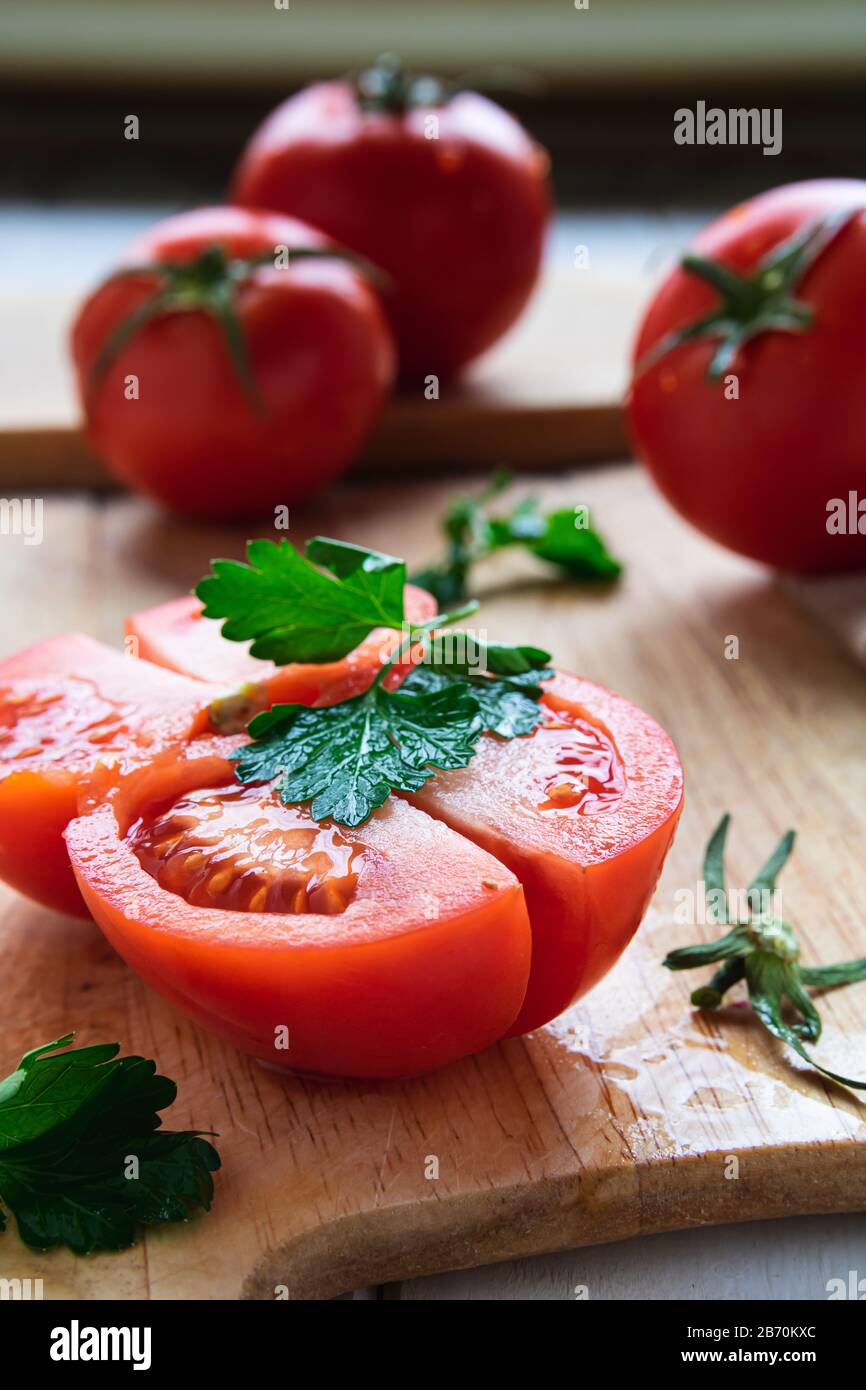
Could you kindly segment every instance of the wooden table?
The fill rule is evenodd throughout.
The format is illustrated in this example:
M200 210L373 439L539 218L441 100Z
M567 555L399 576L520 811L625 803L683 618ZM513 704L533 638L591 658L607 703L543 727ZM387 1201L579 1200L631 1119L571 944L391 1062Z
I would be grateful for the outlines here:
M669 1105L679 1126L672 1151L687 1157L688 1144L748 1146L809 1137L810 1125L825 1138L799 1171L815 1188L787 1199L785 1162L706 1212L675 1206L661 1216L653 1190L631 1191L623 1224L572 1227L581 1241L614 1240L614 1244L387 1287L385 1297L431 1298L726 1297L826 1297L826 1279L866 1270L866 1218L841 1216L675 1232L622 1243L619 1234L792 1210L829 1211L866 1204L864 1109L854 1095L816 1080L745 1018L695 1019L687 1003L690 981L659 970L665 948L689 939L689 929L673 925L673 893L697 880L704 839L723 809L733 810L732 880L740 885L788 823L801 831L796 857L785 873L785 902L811 960L863 955L866 848L863 718L865 675L791 604L772 576L704 541L679 523L636 468L614 468L536 484L551 503L585 503L628 570L619 587L597 592L557 584L516 556L485 571L483 620L491 635L549 646L562 665L611 686L648 709L670 730L687 771L687 804L680 832L647 922L623 961L591 998L528 1043L511 1043L478 1060L488 1078L505 1068L521 1093L530 1067L553 1108L569 1077L569 1053L594 1056L598 1078L620 1097L614 1113L631 1115L623 1143L658 1145L656 1119ZM253 1238L262 1256L279 1237L280 1216L245 1228L237 1203L256 1161L257 1143L241 1098L224 1094L230 1049L213 1046L96 946L89 979L83 978L72 940L17 899L3 899L3 918L33 911L29 978L18 980L18 1012L6 1016L2 1048L7 1060L80 1012L82 1039L118 1035L141 1050L152 1046L181 1087L180 1111L194 1086L214 1102L195 1122L223 1130L226 1167L213 1216L125 1263L45 1260L46 1280L83 1296L104 1293L107 1277L121 1296L197 1294L231 1275L209 1272L205 1222L242 1243ZM0 653L70 627L118 643L123 614L189 588L215 554L238 554L244 532L203 530L122 495L98 499L58 494L46 498L43 546L7 535L0 546L0 583L9 600L0 613ZM292 517L293 539L319 530L404 554L414 565L435 549L436 522L454 483L340 488ZM825 997L821 1057L856 1076L866 1067L866 985ZM400 1101L395 1098L378 1159L383 1204L389 1204L405 1182L399 1145L392 1142ZM481 1260L556 1244L532 1229L507 1247L492 1240L472 1248ZM679 1047L675 1085L659 1095L658 1055ZM542 1169L554 1134L540 1113L534 1121ZM472 1252L453 1246L428 1268L472 1263ZM58 1000L56 1020L38 1013L42 987ZM425 1265L410 1254L386 1267L407 1274ZM725 642L739 637L739 660L726 660ZM509 1156L488 1149L492 1174ZM474 1169L459 1178L474 1188Z

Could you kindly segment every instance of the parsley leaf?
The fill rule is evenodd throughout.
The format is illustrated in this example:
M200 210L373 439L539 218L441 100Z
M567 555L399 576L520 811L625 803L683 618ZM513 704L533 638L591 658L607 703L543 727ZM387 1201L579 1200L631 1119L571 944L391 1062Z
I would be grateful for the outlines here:
M530 733L542 717L538 706L550 656L540 648L485 641L471 633L442 630L477 611L473 600L419 624L406 624L403 613L404 565L392 557L319 536L308 543L305 558L286 542L259 541L248 544L249 565L215 560L212 574L197 586L208 616L226 616L223 635L239 640L254 638L252 653L284 662L307 660L323 662L347 653L376 625L400 628L401 641L364 693L330 706L281 705L259 714L248 725L252 743L234 753L237 779L243 783L272 782L285 803L310 802L313 819L360 826L393 791L414 792L438 771L467 766L484 731L506 739ZM388 677L404 661L413 667L398 689L387 689Z
M538 534L528 542L528 547L537 557L562 569L570 578L578 580L599 580L616 578L622 572L622 565L610 554L598 532L590 526L580 524L583 514L580 509L568 508L553 511L540 518L543 524Z
M466 682L455 680L415 695L388 691L379 683L361 695L323 709L284 704L255 717L248 729L256 742L234 754L240 782L274 781L285 804L310 800L313 819L330 818L348 827L362 824L393 791L417 791L438 770L462 767L470 761L481 731L476 722L478 707Z
M119 1043L59 1051L74 1040L72 1033L25 1054L14 1073L0 1082L0 1198L16 1219L20 1237L39 1250L65 1244L78 1254L121 1249L134 1243L137 1225L188 1219L190 1206L210 1207L213 1193L212 1173L221 1165L216 1149L196 1132L161 1132L158 1112L174 1102L176 1084L158 1073L153 1062L137 1056L118 1057ZM6 1227L0 1210L0 1231Z
M464 678L477 707L474 722L477 728L508 739L531 733L543 717L538 702L543 692L540 681L553 673L548 670L529 670L504 678L469 674ZM411 693L432 692L447 686L451 679L446 672L426 664L416 666L403 682L400 690Z
M246 563L222 559L212 561L212 574L200 581L195 592L204 603L204 616L223 620L222 633L228 640L252 641L251 655L284 664L295 662L323 663L341 659L379 626L400 629L404 621L403 591L406 578L405 563L391 556L325 538L315 538L308 543L304 557L285 539L275 542L265 539L248 542Z
M558 568L573 580L601 580L617 578L623 566L610 554L598 532L591 527L585 508L564 508L543 514L535 498L525 498L503 516L490 516L486 507L512 480L508 473L498 473L488 488L475 498L458 498L443 518L442 529L447 543L446 554L442 560L412 575L412 581L432 592L442 606L461 601L468 591L471 566L491 553L517 545Z
M237 778L243 783L272 781L286 805L310 800L314 820L330 818L349 827L362 824L393 791L416 791L438 771L466 766L474 755L479 737L487 730L506 739L531 732L540 720L541 680L551 673L537 668L550 657L537 648L484 643L465 633L453 633L424 639L425 664L415 665L396 692L384 688L385 669L365 693L331 706L282 705L257 715L248 727L253 743L235 752ZM491 669L513 673L487 676L477 669L481 655Z
M423 659L425 666L455 674L465 675L490 673L506 676L521 675L546 666L552 657L547 651L527 645L518 646L482 640L473 633L458 631L428 636L423 639ZM444 621L440 615L435 621L439 624Z

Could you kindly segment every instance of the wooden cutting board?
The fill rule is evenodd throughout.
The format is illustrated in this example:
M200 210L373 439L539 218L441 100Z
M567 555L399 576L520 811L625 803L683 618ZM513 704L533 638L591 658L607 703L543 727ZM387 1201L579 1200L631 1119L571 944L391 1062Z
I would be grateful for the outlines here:
M549 270L520 323L455 386L443 386L439 400L426 400L421 389L394 399L355 470L363 474L405 474L406 468L462 471L495 463L521 469L560 468L582 461L615 458L626 451L621 405L631 342L641 308L653 286L653 275L611 280L582 270ZM0 305L0 488L97 487L110 483L104 468L90 453L80 430L79 412L66 346L79 295L56 287L49 293L2 293Z
M168 1125L217 1130L223 1163L212 1213L179 1228L148 1233L129 1253L88 1258L28 1252L11 1232L0 1238L0 1275L43 1277L45 1297L272 1298L283 1287L292 1298L324 1297L364 1285L648 1232L752 1218L866 1209L866 1109L855 1096L808 1071L765 1034L742 1006L713 1018L692 1012L687 997L698 977L669 975L658 963L667 950L696 936L675 911L677 890L696 888L704 841L724 809L733 811L730 881L740 887L790 823L801 835L782 882L784 912L801 932L806 960L828 962L866 953L866 741L862 735L866 674L807 621L766 572L703 541L678 521L635 469L567 476L545 490L551 502L587 502L628 571L619 587L595 594L537 578L517 589L513 561L488 572L484 620L492 636L529 639L555 649L560 664L608 684L648 708L673 734L686 767L686 812L650 913L621 963L589 997L547 1028L420 1079L400 1084L326 1084L276 1075L206 1035L141 985L90 924L59 917L6 892L0 905L0 1010L4 1070L27 1048L76 1027L81 1042L118 1039L125 1049L154 1057L180 1088ZM240 552L240 532L203 532L122 497L102 503L56 497L46 503L46 539L41 549L7 538L0 550L0 584L15 597L0 612L0 652L70 626L116 641L124 611L172 595L201 575L210 555ZM295 518L297 538L318 529L425 560L449 486L346 488ZM866 1075L866 984L825 995L821 1060L850 1075ZM729 637L739 638L739 659L724 657Z

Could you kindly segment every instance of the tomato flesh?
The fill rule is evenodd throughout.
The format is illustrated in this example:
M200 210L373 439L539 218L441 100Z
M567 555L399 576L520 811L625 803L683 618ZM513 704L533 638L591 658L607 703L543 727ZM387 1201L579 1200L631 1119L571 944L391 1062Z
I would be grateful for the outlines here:
M500 1038L520 1010L529 970L531 935L521 886L507 868L442 824L395 797L356 830L315 829L304 808L280 806L269 790L236 793L232 765L210 750L221 741L204 740L196 757L159 762L123 780L114 800L73 821L65 833L70 856L85 901L110 941L145 980L203 1024L269 1063L306 1073L376 1078L412 1075L480 1050ZM160 881L160 865L144 863L173 816L193 820L191 845L230 820L228 877L208 907L194 901L205 880L193 872L181 873L173 888ZM286 868L306 900L289 911L250 911L251 891L279 882ZM315 893L330 879L340 887L324 913ZM253 832L245 852L242 832L243 825ZM288 1047L282 1050L278 1038L288 1028Z
M195 789L165 809L135 824L128 837L139 863L162 887L183 897L191 905L255 913L266 912L335 914L344 911L353 896L358 878L357 860L364 850L348 841L336 826L314 822L307 807L285 807L273 788L233 786Z
M804 276L793 297L811 309L814 321L802 331L766 331L747 341L722 379L710 381L706 373L717 342L698 336L641 370L636 367L667 334L696 322L719 306L719 295L705 281L679 267L666 278L646 311L634 348L635 373L628 407L629 425L640 456L669 502L693 525L724 546L763 563L800 574L866 568L866 517L849 517L839 534L827 514L834 499L848 512L849 494L860 500L866 495L866 181L816 180L774 189L731 210L702 231L691 250L742 275L754 273L763 258L822 218L860 207L864 209L839 231Z
M86 915L66 854L61 832L77 811L80 792L98 766L128 769L150 759L159 749L180 743L208 726L207 705L215 691L119 653L83 635L71 633L36 645L0 663L0 877L26 895L57 910Z
M230 641L221 636L219 621L202 617L202 603L192 594L131 615L125 623L126 633L137 641L139 655L150 661L190 677L234 687L249 684L266 686L258 698L261 704L292 702L315 704L326 695L328 704L365 690L384 655L399 640L399 634L376 628L359 646L340 661L316 665L297 662L283 667L249 655L249 644ZM404 609L407 622L421 624L436 614L437 606L432 594L408 583L404 591Z
M534 734L505 742L485 735L469 768L439 774L411 798L413 803L440 819L506 864L523 883L533 932L533 960L526 1000L509 1033L519 1034L543 1025L585 994L610 969L632 937L646 911L675 830L682 803L682 770L670 739L648 715L620 697L587 681L559 672L544 688L545 722Z

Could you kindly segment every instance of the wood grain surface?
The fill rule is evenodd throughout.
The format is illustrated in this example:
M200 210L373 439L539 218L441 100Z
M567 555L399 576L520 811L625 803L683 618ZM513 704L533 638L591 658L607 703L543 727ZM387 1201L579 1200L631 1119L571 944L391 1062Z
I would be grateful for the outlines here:
M425 400L423 386L393 400L354 470L362 475L403 474L406 467L461 471L495 462L525 469L542 469L621 456L626 449L621 405L630 343L641 307L654 284L651 273L612 278L559 267L549 269L519 325L471 369L462 383L443 387L439 400ZM66 343L80 293L55 286L51 292L2 290L0 300L0 488L107 487L111 481L102 464L91 455L81 432L78 407Z
M697 935L675 909L678 890L696 889L704 841L723 810L732 810L731 882L742 886L788 824L801 834L782 881L783 909L800 933L806 960L828 962L865 952L866 838L863 715L866 675L799 612L768 573L701 540L674 517L637 469L563 476L542 488L551 502L585 503L628 569L620 586L594 593L553 582L510 558L484 572L483 619L491 635L553 648L559 664L609 685L647 708L674 736L686 767L686 811L650 913L621 963L588 998L547 1028L415 1081L398 1084L325 1084L275 1075L200 1031L137 981L90 923L61 918L6 892L0 910L0 1007L3 1071L27 1048L76 1027L81 1042L118 1039L126 1050L152 1056L180 1087L168 1124L217 1130L223 1163L212 1213L179 1228L148 1233L131 1251L115 1256L34 1255L10 1233L0 1241L0 1275L43 1277L46 1297L179 1298L322 1298L365 1285L659 1231L763 1217L866 1209L866 1113L860 1100L793 1061L738 1005L713 1018L692 1012L687 998L695 977L670 975L658 964L665 951ZM6 536L0 546L0 653L69 627L118 642L123 613L188 588L214 554L239 554L243 532L199 530L123 497L100 501L49 497L43 546ZM292 518L294 539L319 530L426 560L434 545L436 521L451 485L348 487ZM824 1064L852 1075L866 1074L866 985L824 995L825 1034L816 1051ZM732 636L740 640L737 660L724 654Z

